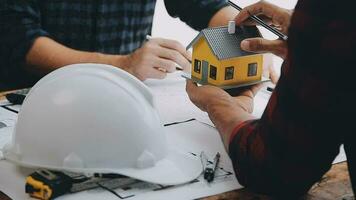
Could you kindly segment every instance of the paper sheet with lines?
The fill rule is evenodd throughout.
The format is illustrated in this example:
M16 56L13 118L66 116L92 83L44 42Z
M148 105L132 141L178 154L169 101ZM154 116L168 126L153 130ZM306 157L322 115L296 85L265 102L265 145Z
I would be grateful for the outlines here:
M197 119L191 121L166 127L168 140L169 142L178 146L180 151L199 156L202 150L211 161L216 152L220 152L221 156L221 161L214 182L209 184L201 177L188 184L184 185L169 187L137 181L123 187L113 189L118 196L100 188L63 196L57 199L64 200L77 200L86 199L97 200L106 199L110 200L121 199L133 200L140 199L154 200L165 199L195 199L221 193L243 187L237 181L234 174L231 162L224 148L217 130L213 126L207 114L199 110L195 105L191 103L185 91L185 80L177 74L169 77L164 81L150 80L145 83L151 88L156 100L157 108L164 124L187 120L192 118ZM19 168L4 160L0 162L0 191L2 191L14 199L30 199L25 193L23 187L26 176L32 172L28 169ZM16 114L4 109L0 108L0 145L10 140L12 132L17 116ZM255 99L255 109L253 114L257 117L261 116L271 94L262 90ZM338 162L345 161L346 157L342 147L339 155L334 162ZM5 180L12 180L10 183Z

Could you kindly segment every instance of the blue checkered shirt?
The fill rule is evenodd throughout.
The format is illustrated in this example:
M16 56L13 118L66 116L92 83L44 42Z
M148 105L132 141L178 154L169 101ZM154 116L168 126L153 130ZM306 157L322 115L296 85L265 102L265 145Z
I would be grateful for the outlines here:
M46 36L51 38L60 43L77 50L106 53L111 54L128 54L140 47L145 40L146 35L150 34L151 30L156 0L37 0L0 0L0 89L7 85L8 87L26 84L32 84L40 78L26 72L23 68L26 55L35 39L41 36ZM198 30L206 27L210 19L215 12L226 5L226 0L164 0L167 10L171 16L178 17L192 27Z

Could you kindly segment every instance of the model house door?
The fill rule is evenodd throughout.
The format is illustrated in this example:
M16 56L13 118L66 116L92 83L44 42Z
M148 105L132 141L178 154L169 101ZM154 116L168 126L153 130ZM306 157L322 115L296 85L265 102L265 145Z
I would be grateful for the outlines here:
M203 84L207 84L208 82L208 76L209 62L208 62L204 60L202 62L202 78L201 80Z

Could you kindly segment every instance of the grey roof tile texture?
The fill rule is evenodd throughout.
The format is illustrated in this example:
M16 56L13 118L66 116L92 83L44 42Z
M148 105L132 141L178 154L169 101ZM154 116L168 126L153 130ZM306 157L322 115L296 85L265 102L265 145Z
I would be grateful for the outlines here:
M254 55L255 53L246 52L241 49L240 46L241 41L247 38L258 37L262 37L256 26L236 26L235 34L228 34L228 29L225 25L225 27L221 27L209 28L203 30L191 43L188 47L192 46L196 42L197 42L202 35L205 37L211 49L218 59L222 60L241 56Z

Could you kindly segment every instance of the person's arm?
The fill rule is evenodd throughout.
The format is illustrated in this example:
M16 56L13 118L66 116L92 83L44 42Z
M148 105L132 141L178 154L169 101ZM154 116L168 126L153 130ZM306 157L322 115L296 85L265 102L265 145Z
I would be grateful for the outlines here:
M209 26L226 25L227 21L225 22L226 19L232 19L236 16L236 12L230 8L226 8L228 5L226 0L187 0L183 1L179 0L165 0L165 5L168 12L172 17L179 17L183 21L193 28L197 30L201 30ZM217 14L217 16L226 15L221 19L213 17Z
M125 56L117 55L108 55L95 52L88 52L75 50L67 47L55 41L48 37L37 37L32 46L28 52L25 59L26 65L26 69L32 73L41 74L46 74L56 69L66 65L77 63L98 63L107 64L115 66L127 66L124 64L126 59Z
M67 47L47 37L40 37L35 39L33 44L26 56L26 69L31 72L45 74L56 69L69 64L82 63L95 63L108 64L125 70L142 80L149 78L156 78L160 79L165 77L167 72L168 73L176 71L177 64L185 69L189 68L190 64L187 60L191 60L190 55L181 44L175 41L159 38L155 38L148 41L140 48L131 54L127 55L112 55L95 52L88 52L75 50Z
M344 66L351 71L353 60L354 38L355 30L348 27L350 20L347 16L349 12L343 12L344 5L337 5L331 1L325 2L325 6L337 8L337 12L331 14L327 10L319 9L317 0L310 0L308 4L299 3L296 8L289 31L288 50L288 56L282 68L282 75L273 93L266 109L261 119L251 119L248 110L240 109L244 103L253 104L252 100L241 100L231 97L220 98L216 94L218 89L209 89L205 86L197 87L187 86L187 92L194 103L199 107L207 110L211 119L218 129L223 138L231 138L223 140L228 148L238 180L243 185L255 191L272 195L291 198L302 195L329 169L333 160L338 153L346 130L350 127L343 117L346 112L340 103L348 99L348 92L352 88L346 81L351 80L352 75L346 74L342 76L335 75L335 66ZM229 123L228 119L235 119L236 123ZM225 104L222 102L235 102ZM238 109L233 108L237 104Z
M228 151L229 146L229 142L230 136L234 129L236 125L241 123L247 120L255 119L251 114L253 110L253 98L259 89L261 85L258 85L246 90L243 90L238 97L233 98L226 92L216 87L208 85L198 87L196 84L189 80L187 81L186 90L188 94L191 101L198 107L209 114L209 117L219 132L222 138L224 145Z
M235 9L230 6L227 6L222 8L213 15L209 22L208 26L211 27L225 26L227 25L229 21L234 20L236 16L239 12Z
M149 78L164 78L167 73L176 71L177 65L184 69L188 69L190 65L189 61L191 56L180 43L176 41L159 38L150 39L140 48L128 55L110 55L94 52L79 51L65 46L52 39L50 34L41 27L41 15L39 7L40 3L35 0L28 1L16 0L7 0L0 8L1 13L0 24L4 26L4 32L2 29L0 41L1 47L1 53L5 54L4 58L8 60L7 63L12 63L11 67L25 68L29 72L41 76L53 70L69 64L82 63L98 63L109 64L123 69L134 75L142 80ZM5 68L10 66L1 66ZM15 71L14 69L7 69Z

